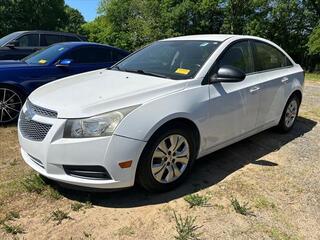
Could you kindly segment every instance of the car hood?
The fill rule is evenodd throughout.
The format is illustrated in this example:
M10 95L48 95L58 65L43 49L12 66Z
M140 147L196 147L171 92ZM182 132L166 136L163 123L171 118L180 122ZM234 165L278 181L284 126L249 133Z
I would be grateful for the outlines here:
M102 69L69 77L48 84L41 87L36 90L29 96L29 100L34 104L47 109L58 111L58 118L81 118L93 116L129 106L139 105L151 100L183 89L186 85L186 81L178 81L162 78L138 74L119 71Z

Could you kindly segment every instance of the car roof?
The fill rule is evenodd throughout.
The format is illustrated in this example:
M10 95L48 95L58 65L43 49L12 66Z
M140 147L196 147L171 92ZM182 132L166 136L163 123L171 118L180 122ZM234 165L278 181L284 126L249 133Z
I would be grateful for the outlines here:
M27 30L25 31L17 31L16 33L24 34L25 33L31 33L46 34L64 35L73 36L81 36L81 35L74 33L63 32L55 31L38 30Z
M166 41L185 40L192 40L213 41L222 42L230 38L248 38L257 39L257 37L245 35L241 35L225 34L200 34L198 35L193 35L183 36L165 39L160 41Z
M111 46L107 44L103 44L91 42L60 42L53 45L59 45L72 47L73 49L73 47L84 46L96 46L109 47L115 49L117 49L121 51L125 52L127 51L113 46Z

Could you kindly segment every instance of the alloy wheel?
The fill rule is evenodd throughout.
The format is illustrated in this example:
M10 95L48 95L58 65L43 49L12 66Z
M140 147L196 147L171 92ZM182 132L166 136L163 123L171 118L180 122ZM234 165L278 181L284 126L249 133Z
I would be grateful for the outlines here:
M294 99L292 99L292 100L289 104L286 110L285 117L285 123L286 127L290 128L293 124L297 115L298 111L298 104L296 100Z
M20 110L22 106L22 100L20 96L14 91L10 89L4 88L0 88L0 123L8 123L15 120L18 116L20 112Z
M151 169L153 177L160 183L169 183L173 182L179 178L187 168L190 158L190 150L188 142L182 135L175 134L168 136L159 143L154 152L152 157L151 164Z

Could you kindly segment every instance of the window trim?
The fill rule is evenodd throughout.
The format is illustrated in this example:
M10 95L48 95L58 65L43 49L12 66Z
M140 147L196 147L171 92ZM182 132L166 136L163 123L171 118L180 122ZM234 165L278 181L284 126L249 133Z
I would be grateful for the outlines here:
M252 39L250 40L252 47L252 51L253 57L254 59L254 54L256 46L255 47L255 42L259 42L263 44L267 45L275 49L285 57L291 64L292 65L282 67L272 68L264 70L259 71L255 71L252 73L249 74L257 74L267 72L283 69L288 68L290 68L294 66L294 63L289 59L285 53L278 48L266 42L260 40Z
M238 39L232 42L227 46L225 48L220 54L210 68L203 79L201 83L201 85L207 85L211 84L210 81L210 75L211 71L215 68L225 53L227 51L235 44L244 41L248 41L250 47L251 57L253 61L253 69L255 70L254 58L253 49L253 43L254 41L261 42L270 46L274 48L284 55L289 61L292 65L288 66L277 68L260 71L254 71L250 73L246 74L246 76L249 76L266 72L274 71L282 69L290 68L294 67L294 64L284 51L273 45L265 41L257 39L249 38L241 38L243 39Z

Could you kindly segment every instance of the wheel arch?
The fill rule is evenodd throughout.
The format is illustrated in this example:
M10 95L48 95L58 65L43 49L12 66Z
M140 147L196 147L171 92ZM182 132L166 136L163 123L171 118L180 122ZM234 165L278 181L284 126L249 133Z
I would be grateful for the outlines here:
M29 95L28 94L25 88L22 86L13 82L0 82L0 88L5 87L9 88L10 89L16 90L24 96L21 97L25 98Z
M196 155L197 157L199 152L201 141L201 137L199 128L195 122L189 118L185 116L172 116L166 118L159 122L156 127L152 129L147 133L146 138L145 140L148 141L154 136L160 132L170 128L176 127L177 128L184 128L190 130L192 134L194 137L196 148Z

